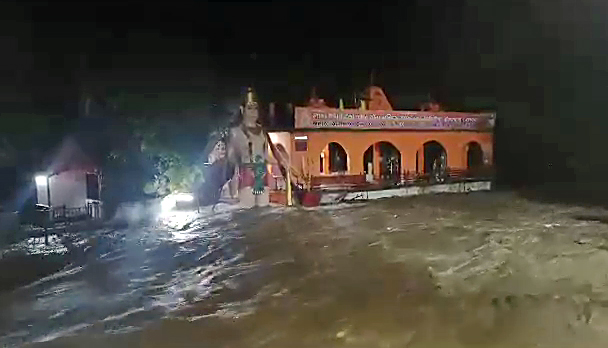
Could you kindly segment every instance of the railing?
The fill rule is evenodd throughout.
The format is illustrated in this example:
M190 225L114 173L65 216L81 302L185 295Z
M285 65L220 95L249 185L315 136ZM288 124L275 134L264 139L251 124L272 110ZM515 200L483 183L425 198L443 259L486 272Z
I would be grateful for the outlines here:
M88 216L93 219L100 219L102 216L101 204L98 200L87 204Z
M87 207L70 208L62 207L52 207L52 220L56 222L69 221L84 219L88 219L89 216Z
M64 207L66 206L58 207L53 207L51 213L52 221L57 222L66 222L77 221L100 218L100 205L95 203L88 203L85 207L68 208Z
M270 185L269 185L271 190L284 190L286 189L286 185L285 178L282 176L273 175L271 178Z
M427 173L405 172L401 174L400 185L423 185L445 183L451 183L486 180L493 180L495 175L494 168L490 167L478 167L480 168L464 169L457 169L449 168L443 173L439 175L432 173Z
M325 185L337 185L341 184L354 185L363 185L367 183L366 180L365 175L362 174L358 175L339 175L317 176L312 177L312 187L319 187Z
M493 167L480 167L471 169L453 169L449 168L439 176L433 173L418 173L414 171L407 171L391 173L390 175L385 174L380 177L375 177L373 183L367 182L365 174L347 175L332 175L314 176L312 179L312 187L315 189L337 189L341 188L346 189L357 189L370 188L379 189L397 187L420 185L429 185L445 183L453 183L486 180L493 180L495 175ZM284 179L280 176L273 176L270 186L272 190L284 190L285 186ZM293 181L294 185L303 184L297 177L293 177Z

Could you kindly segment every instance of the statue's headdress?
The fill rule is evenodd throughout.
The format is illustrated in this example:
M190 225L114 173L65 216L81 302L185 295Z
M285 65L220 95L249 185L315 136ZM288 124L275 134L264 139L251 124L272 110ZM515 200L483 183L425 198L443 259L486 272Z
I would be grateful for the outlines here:
M244 107L258 107L257 97L256 96L252 88L250 87L249 86L246 96L246 98L243 104Z
M246 99L245 99L240 107L240 111L239 122L243 122L243 118L245 114L245 109L258 109L258 104L256 96L252 88L250 87L249 87L246 95ZM260 121L259 116L255 123L259 123Z

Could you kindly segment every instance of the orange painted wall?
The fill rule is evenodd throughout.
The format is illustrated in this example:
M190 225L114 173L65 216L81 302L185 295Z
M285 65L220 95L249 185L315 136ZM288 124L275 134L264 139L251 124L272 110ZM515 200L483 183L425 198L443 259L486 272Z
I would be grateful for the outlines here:
M292 167L300 169L303 157L310 161L310 174L315 175L320 175L320 153L329 142L337 142L345 149L348 157L347 169L349 174L360 174L364 172L363 163L364 152L372 145L381 141L391 142L401 153L401 170L412 172L416 170L416 152L419 151L419 172L423 172L423 144L429 141L436 141L443 145L447 153L447 164L450 169L467 169L467 145L473 141L480 144L489 163L493 163L493 134L489 133L458 131L360 131L331 131L327 130L311 131L296 131L291 134L292 144L290 154ZM294 136L308 136L308 150L300 152L295 151Z

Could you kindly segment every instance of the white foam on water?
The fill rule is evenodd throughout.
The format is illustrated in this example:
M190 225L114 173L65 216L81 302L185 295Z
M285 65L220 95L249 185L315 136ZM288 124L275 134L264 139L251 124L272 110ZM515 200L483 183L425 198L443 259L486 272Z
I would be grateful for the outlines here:
M38 343L48 342L56 339L62 337L74 334L93 325L87 323L83 323L76 325L72 326L65 329L56 331L33 340L33 342Z
M82 266L79 266L72 268L52 274L28 285L21 287L24 288L30 288L52 280L55 280L69 276L74 275L82 271L85 268Z
M122 328L112 329L106 330L105 333L112 334L126 334L136 332L142 330L142 328L134 326L127 326Z
M67 310L63 309L65 310L60 310L60 311L48 317L48 319L55 319L64 316L67 312Z
M108 316L105 318L101 320L101 322L105 322L119 320L124 318L132 314L141 312L145 311L145 307L140 307L136 308L132 308L120 314Z

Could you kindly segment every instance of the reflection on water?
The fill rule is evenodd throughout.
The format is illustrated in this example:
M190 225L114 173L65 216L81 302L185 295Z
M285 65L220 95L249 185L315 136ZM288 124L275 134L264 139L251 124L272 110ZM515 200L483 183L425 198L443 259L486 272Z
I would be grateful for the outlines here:
M606 347L608 320L608 244L604 248L604 237L608 237L608 225L572 218L586 210L582 208L536 204L501 192L464 195L418 197L302 210L277 208L244 212L225 210L217 214L181 213L167 218L163 224L71 236L74 244L83 250L64 269L12 292L0 294L0 342L8 346L26 343L52 347L329 347Z

